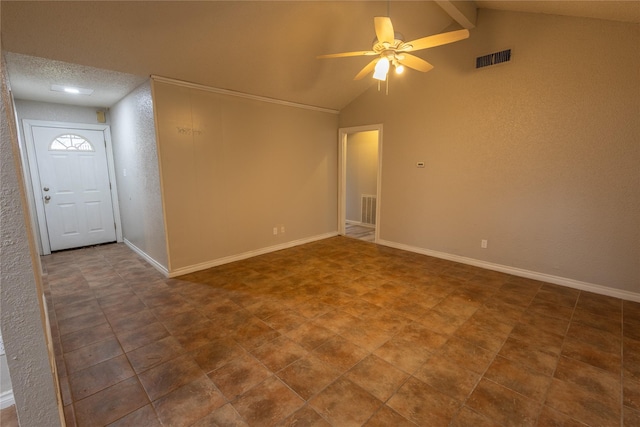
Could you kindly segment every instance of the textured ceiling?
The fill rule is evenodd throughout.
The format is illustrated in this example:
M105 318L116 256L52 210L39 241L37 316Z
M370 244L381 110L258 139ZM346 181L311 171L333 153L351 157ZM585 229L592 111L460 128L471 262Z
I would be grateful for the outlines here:
M53 1L39 2L3 0L0 7L2 47L5 51L12 88L16 98L108 107L147 77L152 74L235 91L339 110L373 84L371 77L353 82L353 77L371 58L361 57L317 60L319 54L370 49L374 37L373 17L389 14L397 31L409 40L460 27L433 1L386 2L358 1L194 1L79 1L71 2ZM480 7L582 16L638 22L640 17L640 1L613 2L609 1L566 2L546 1L531 2L477 1ZM50 92L50 84L69 84L96 89L93 95L82 97ZM429 61L429 50L417 52L419 56Z
M2 45L6 51L141 76L158 75L229 90L335 109L340 109L369 87L371 79L354 82L353 78L371 59L366 57L318 60L315 56L326 53L370 49L374 38L373 17L387 14L387 2L358 2L302 1L298 2L244 1L229 2L211 1L186 2L146 1L18 2L2 2ZM453 21L434 2L391 2L390 13L397 30L412 39L440 32ZM13 76L22 72L9 63L13 90L18 98L22 89L13 83ZM53 73L52 80L62 73Z
M146 80L146 76L139 76L48 59L7 52L5 54L13 92L15 96L24 99L55 103L71 103L75 105L95 107L107 107L114 104ZM93 89L94 91L90 96L80 95L72 95L51 90L51 84Z

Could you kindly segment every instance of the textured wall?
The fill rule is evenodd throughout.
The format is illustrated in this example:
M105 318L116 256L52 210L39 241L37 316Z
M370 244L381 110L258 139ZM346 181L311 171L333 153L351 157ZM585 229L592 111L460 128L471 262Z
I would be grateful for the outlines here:
M150 82L148 81L129 94L111 108L112 128L112 136L119 201L123 230L123 237L163 267L168 268L164 222L160 184L159 170Z
M346 220L360 222L361 220L361 194L377 195L378 144L378 131L367 131L365 132L359 132L347 135L347 154L346 177Z
M33 270L39 267L33 237L28 233L26 202L24 195L24 184L19 173L20 160L17 145L17 136L11 100L7 87L7 76L2 66L2 103L0 107L0 299L0 324L5 345L19 420L22 426L61 426L52 371L48 356L41 298L41 288Z
M153 90L156 114L170 269L184 268L289 242L335 232L337 227L337 115L246 99L154 81ZM273 227L284 225L286 232L273 235Z
M421 55L436 66L427 74L408 72L400 78L393 78L388 97L373 87L341 112L340 126L354 126L375 123L384 123L384 144L380 236L382 240L580 281L619 290L640 293L640 143L640 27L636 24L538 14L514 13L480 9L477 25L468 40L426 51ZM475 70L475 57L510 48L514 49L511 63ZM480 239L489 239L488 249L480 248ZM426 169L416 169L415 161L425 161Z

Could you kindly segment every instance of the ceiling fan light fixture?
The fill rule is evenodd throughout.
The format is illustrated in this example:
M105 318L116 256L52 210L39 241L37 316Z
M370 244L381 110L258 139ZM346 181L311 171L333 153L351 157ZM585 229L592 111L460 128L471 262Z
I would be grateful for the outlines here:
M394 66L398 74L402 73L405 67L422 72L429 72L434 66L421 58L408 53L415 51L440 46L469 38L469 30L465 29L436 34L406 42L401 34L394 31L390 18L386 16L374 17L375 37L373 41L372 51L365 51L345 52L318 56L318 58L335 58L357 56L380 56L371 61L355 76L354 80L359 80L374 70L373 78L383 82L387 80L390 65Z
M389 62L388 58L384 57L382 57L376 64L374 73L372 78L383 81L386 80L387 75L389 68Z

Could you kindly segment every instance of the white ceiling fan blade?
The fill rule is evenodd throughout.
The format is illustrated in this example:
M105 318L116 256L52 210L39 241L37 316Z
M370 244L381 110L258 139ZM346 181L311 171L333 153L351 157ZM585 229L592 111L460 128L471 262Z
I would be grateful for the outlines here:
M393 26L389 17L374 17L375 32L378 40L381 43L388 43L392 46L394 43L395 35L394 31Z
M374 69L376 64L379 59L380 58L376 58L365 66L354 78L354 80L359 80L366 76L368 74Z
M330 58L350 57L357 56L366 56L377 55L377 53L373 51L355 51L351 52L346 52L342 53L330 54L320 55L316 57L317 59Z
M407 54L402 54L403 58L398 60L399 63L410 68L423 72L427 72L434 68L431 64L424 60L413 55Z
M404 43L400 50L405 51L412 51L424 49L438 46L454 42L465 39L469 37L469 32L467 29L463 29L435 35L429 36Z

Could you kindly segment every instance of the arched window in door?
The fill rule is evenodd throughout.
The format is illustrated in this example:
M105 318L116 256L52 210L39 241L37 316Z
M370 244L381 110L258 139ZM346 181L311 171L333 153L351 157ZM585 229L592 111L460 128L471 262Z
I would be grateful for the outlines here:
M66 134L58 137L54 139L51 143L49 147L49 151L95 151L93 145L86 139L81 136L72 134Z

